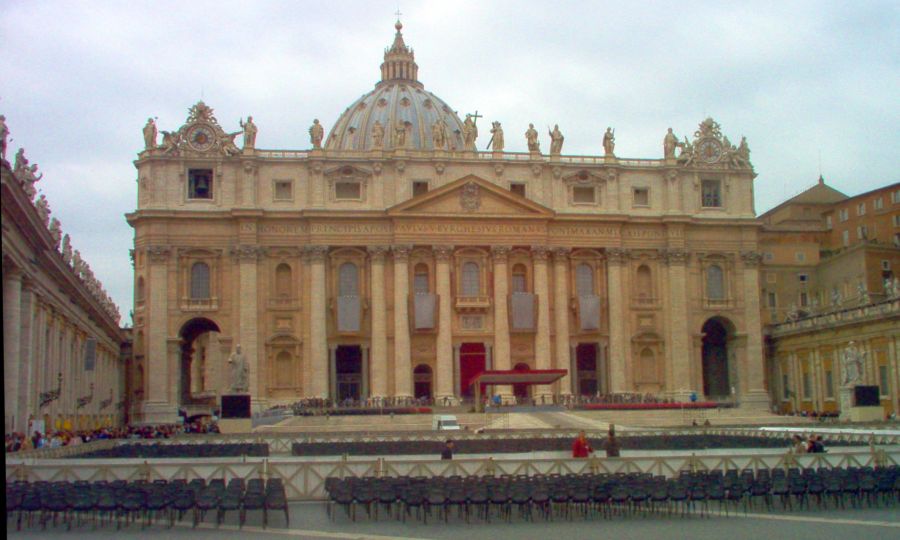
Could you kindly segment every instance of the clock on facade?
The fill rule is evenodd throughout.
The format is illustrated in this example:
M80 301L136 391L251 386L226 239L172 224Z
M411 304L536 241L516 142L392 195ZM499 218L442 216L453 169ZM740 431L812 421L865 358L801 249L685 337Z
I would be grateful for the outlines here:
M196 125L189 130L187 138L189 144L194 150L202 152L210 149L213 145L215 141L215 136L213 131L209 126L203 125Z
M714 163L718 161L722 154L722 146L720 142L714 139L705 139L698 144L698 153L700 160L709 163Z

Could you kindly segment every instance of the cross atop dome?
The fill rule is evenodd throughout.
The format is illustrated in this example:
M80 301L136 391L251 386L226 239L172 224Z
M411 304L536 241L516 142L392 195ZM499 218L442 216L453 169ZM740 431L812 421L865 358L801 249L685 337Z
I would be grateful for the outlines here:
M404 41L401 31L403 26L399 19L400 15L399 9L396 14L397 18L395 25L396 33L393 43L390 48L386 49L384 55L384 61L381 66L382 82L393 80L417 83L417 75L418 67L415 62L413 49L407 46Z

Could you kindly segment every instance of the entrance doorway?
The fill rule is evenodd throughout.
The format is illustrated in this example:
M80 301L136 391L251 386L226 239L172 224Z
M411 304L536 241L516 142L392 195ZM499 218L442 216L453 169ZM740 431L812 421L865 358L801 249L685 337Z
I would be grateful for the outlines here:
M577 384L576 389L579 395L586 396L592 396L596 395L598 389L597 372L597 345L594 343L582 343L577 345L576 350L576 356Z
M474 390L470 385L475 376L486 370L486 350L483 343L463 343L460 347L460 387L461 396L470 398L474 396Z
M723 398L730 396L730 388L728 359L729 353L728 348L729 328L732 327L730 321L718 318L710 318L703 326L702 359L703 389L705 396Z
M211 371L211 360L218 358L219 348L218 338L220 330L216 323L206 318L195 318L184 324L179 333L181 344L180 376L178 380L178 392L180 404L185 405L214 405L215 382L210 380L208 375Z
M521 403L530 397L530 385L526 384L513 384L513 393L516 398L517 403ZM525 363L518 363L512 368L516 371L529 371L530 367Z
M414 386L414 396L418 399L432 399L432 378L433 376L431 367L425 364L421 364L416 366L413 372Z
M342 345L337 347L335 354L336 390L336 396L338 401L343 401L348 399L355 400L359 400L361 396L362 378L362 352L361 347L357 345L347 346Z

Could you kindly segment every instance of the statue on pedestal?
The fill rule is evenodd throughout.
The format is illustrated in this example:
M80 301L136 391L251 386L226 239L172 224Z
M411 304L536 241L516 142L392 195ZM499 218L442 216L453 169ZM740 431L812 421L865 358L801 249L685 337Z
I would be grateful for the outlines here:
M49 208L49 203L44 194L41 194L37 201L35 203L35 207L45 227L49 227L49 216L51 212Z
M478 135L478 131L476 123L471 114L467 114L463 126L463 131L464 149L468 151L475 151L475 141Z
M156 148L157 131L157 127L153 118L149 118L143 129L143 134L145 145L145 150L151 150Z
M615 137L614 130L609 126L603 136L603 145L605 156L614 157Z
M55 217L50 220L49 230L51 237L54 242L54 246L59 249L62 237L61 224L59 220Z
M61 250L63 260L67 265L71 265L73 256L71 243L69 234L65 234L62 239L62 252Z
M397 124L396 124L394 129L395 135L394 148L405 148L406 146L407 127L405 122L402 120L398 120Z
M857 348L854 341L851 341L843 352L841 358L841 366L843 373L842 381L841 385L845 387L851 387L861 381L864 368L865 352L860 352Z
M252 116L248 116L246 123L239 119L239 123L243 130L243 149L251 149L255 148L255 142L258 129L253 121Z
M525 134L527 143L528 151L531 153L539 153L540 151L538 137L538 133L533 124L529 124L529 128Z
M494 121L492 124L492 128L489 132L493 135L489 144L493 152L502 152L505 146L503 130L499 121Z
M442 118L438 118L432 126L432 136L433 148L436 150L443 150L446 144L446 124Z
M550 155L560 155L564 141L564 137L559 128L557 123L549 134L551 139L550 150Z
M249 384L248 378L249 372L249 368L244 356L241 351L239 343L235 348L235 352L230 357L228 361L231 368L231 380L230 391L233 393L244 393L248 392Z
M667 132L664 138L664 155L665 159L675 159L675 150L679 143L677 136L673 133L673 129L670 127Z
M373 149L382 149L384 144L384 138L385 132L384 128L380 122L376 120L372 128Z
M320 123L318 119L314 119L313 125L309 129L310 138L314 149L321 149L321 144L324 137L324 129Z

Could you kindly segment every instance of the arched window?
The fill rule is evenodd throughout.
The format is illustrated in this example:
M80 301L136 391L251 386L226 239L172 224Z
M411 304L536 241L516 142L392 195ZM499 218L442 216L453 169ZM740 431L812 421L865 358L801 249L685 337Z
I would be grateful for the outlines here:
M594 294L594 277L593 268L584 262L576 267L576 291L579 296L588 296Z
M720 300L725 299L724 276L723 271L721 267L717 265L712 265L707 268L707 296L709 299Z
M275 278L275 288L276 296L282 298L290 298L292 295L292 271L290 265L282 263L276 267Z
M651 272L648 266L644 265L640 265L637 270L636 289L636 294L638 298L651 298L653 297Z
M293 361L291 353L287 351L281 351L276 355L274 380L278 382L278 386L291 387L294 385L294 378Z
M135 299L137 303L143 303L145 299L145 286L143 277L138 277L137 285L136 290Z
M644 382L657 382L657 372L655 356L653 352L650 348L644 348L640 354L640 368L641 380Z
M210 299L210 268L206 263L198 262L192 265L191 269L190 292L190 297L194 299Z
M414 293L430 293L429 276L429 270L427 264L423 263L419 263L415 265L414 274Z
M513 266L511 289L513 293L522 293L527 292L527 271L525 265L520 263Z
M338 286L339 292L339 296L358 296L359 294L358 272L357 267L354 263L346 262L339 267L339 282Z
M463 264L462 271L462 296L469 297L479 296L481 288L480 285L480 270L478 264L474 262L467 262Z

